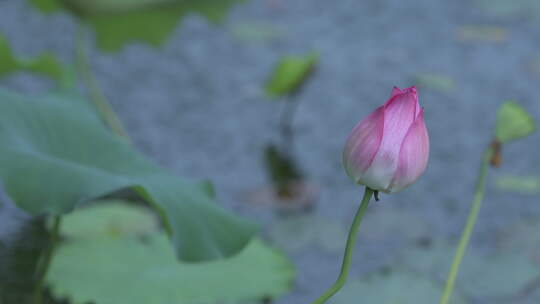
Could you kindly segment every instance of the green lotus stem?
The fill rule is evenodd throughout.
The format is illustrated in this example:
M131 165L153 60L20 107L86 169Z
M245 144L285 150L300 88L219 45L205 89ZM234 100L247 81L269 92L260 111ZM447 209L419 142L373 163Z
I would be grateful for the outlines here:
M34 304L43 304L43 292L45 280L46 275L50 266L53 254L59 238L59 230L61 222L61 216L56 215L54 219L53 225L50 231L50 237L48 246L46 250L42 256L37 266L36 272L36 276L37 282L34 291Z
M294 148L294 144L293 121L300 103L300 100L296 99L294 96L290 96L284 100L285 104L281 113L280 121L279 122L282 141L282 151L287 153L289 157L293 154Z
M88 56L86 51L85 30L84 26L81 23L77 31L76 42L76 49L77 67L83 81L89 92L90 97L103 121L107 124L112 131L117 134L124 137L129 140L128 135L119 119L106 99L100 89L90 67Z
M354 218L353 222L350 229L347 241L340 274L338 278L334 284L323 294L316 300L311 304L320 304L324 303L342 288L346 281L349 271L352 260L352 255L355 245L360 224L364 215L365 215L370 200L374 192L371 188L366 187L364 195L361 203Z
M485 193L486 178L491 159L495 150L491 147L485 151L482 161L477 182L472 206L464 228L457 248L454 257L439 304L448 304L453 291L458 272L472 233L477 220L477 219Z

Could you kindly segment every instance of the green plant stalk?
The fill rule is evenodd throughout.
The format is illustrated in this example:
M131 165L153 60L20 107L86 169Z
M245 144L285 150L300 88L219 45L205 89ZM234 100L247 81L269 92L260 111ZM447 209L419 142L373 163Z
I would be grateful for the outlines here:
M128 135L119 119L106 99L100 89L95 78L92 73L89 62L88 56L86 51L85 30L84 25L80 24L77 31L76 42L76 62L78 71L82 78L82 80L89 91L90 97L103 121L107 124L112 131L117 134L124 137L129 140Z
M282 151L287 154L288 157L292 157L294 149L294 143L293 122L298 108L301 101L295 98L296 95L292 95L287 98L284 101L285 104L282 111L279 123L282 142Z
M58 241L59 236L59 232L61 221L61 216L57 215L54 219L53 225L50 232L50 237L48 246L46 250L42 256L36 270L36 276L37 282L34 291L34 304L43 304L43 293L45 277L49 269L53 254Z
M456 251L454 257L439 304L448 304L453 290L460 266L471 237L485 194L485 187L487 174L494 151L492 146L485 151L482 161L479 173L472 205Z
M364 195L361 203L358 210L355 216L349 232L342 264L340 274L338 278L334 284L323 294L316 300L311 304L320 304L324 303L342 288L346 281L348 275L352 260L352 255L355 245L360 224L365 214L371 198L374 192L371 188L366 187Z

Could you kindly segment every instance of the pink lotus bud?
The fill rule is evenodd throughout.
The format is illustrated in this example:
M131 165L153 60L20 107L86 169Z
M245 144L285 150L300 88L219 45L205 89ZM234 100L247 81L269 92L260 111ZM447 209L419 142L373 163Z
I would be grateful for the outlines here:
M422 109L419 104L415 86L404 90L394 87L390 99L382 106L378 108L354 128L347 141L343 154L343 162L348 175L357 183L365 185L371 189L391 193L400 191L415 182L426 169L429 155L429 140Z

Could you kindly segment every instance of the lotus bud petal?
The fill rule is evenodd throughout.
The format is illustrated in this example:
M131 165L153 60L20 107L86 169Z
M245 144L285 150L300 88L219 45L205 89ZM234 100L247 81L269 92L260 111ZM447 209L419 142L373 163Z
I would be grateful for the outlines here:
M343 155L344 166L348 174L356 183L364 185L374 190L389 193L395 193L414 183L423 173L426 169L429 156L429 139L427 129L424 120L424 112L419 103L416 88L412 87L402 90L394 86L390 99L358 124L353 130L346 143Z

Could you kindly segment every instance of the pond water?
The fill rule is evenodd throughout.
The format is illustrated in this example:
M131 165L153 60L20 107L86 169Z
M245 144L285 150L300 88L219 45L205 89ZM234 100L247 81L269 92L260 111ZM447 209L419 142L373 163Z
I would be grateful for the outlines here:
M540 8L531 1L523 1L521 8L507 7L498 0L492 2L463 0L442 2L427 0L340 1L332 3L323 0L271 1L247 1L236 7L223 25L215 26L196 16L186 17L162 49L134 44L113 55L92 51L92 65L99 82L138 148L156 162L182 176L212 179L220 202L227 209L264 223L266 238L285 250L297 267L297 278L292 293L273 301L278 304L310 302L335 280L339 269L344 235L363 193L349 181L341 166L341 150L349 131L363 117L388 98L391 87L417 85L431 139L431 157L427 172L414 186L396 195L383 195L380 202L371 205L354 258L350 299L355 299L354 287L370 289L361 278L383 275L408 279L413 268L439 287L448 267L448 260L431 269L419 261L431 261L426 255L456 242L468 213L482 151L491 141L498 106L505 100L516 100L540 121L540 111L537 90L540 79ZM321 57L316 72L297 97L300 104L294 121L295 147L299 163L311 184L318 189L317 205L312 213L285 217L254 203L252 194L268 185L262 161L264 146L278 140L278 120L284 102L267 100L261 88L279 56L317 51ZM518 259L498 259L515 253L501 244L522 234L535 235L535 228L516 228L525 220L533 223L540 219L539 193L528 194L501 189L498 180L508 176L539 176L540 133L504 147L504 164L490 175L486 199L474 235L470 252L477 258L498 256L484 268L502 269ZM39 252L47 243L42 218L33 219L16 208L3 195L0 210L0 290L4 304L24 303L32 285L32 270ZM66 61L72 60L74 21L67 15L43 15L33 10L24 1L4 0L0 2L0 33L4 34L17 52L30 56L49 50ZM520 272L500 275L520 282L497 294L497 288L508 283L502 279L485 286L475 283L481 278L497 276L479 270L465 279L474 289L461 287L467 303L505 303L512 296L512 303L538 303L540 298L534 274ZM51 83L23 74L17 74L0 81L2 87L35 93L48 89ZM386 292L397 292L391 283L372 286L387 286ZM536 271L540 277L540 267L536 260Z

